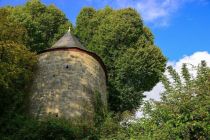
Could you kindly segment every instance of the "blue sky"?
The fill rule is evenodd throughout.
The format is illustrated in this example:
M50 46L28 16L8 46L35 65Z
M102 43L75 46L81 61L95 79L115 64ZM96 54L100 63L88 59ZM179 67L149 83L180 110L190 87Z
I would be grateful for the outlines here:
M107 5L116 8L132 7L136 9L141 15L143 19L145 24L151 29L155 36L155 41L156 45L160 47L166 57L171 61L177 61L185 56L193 55L193 53L205 51L208 53L210 52L210 0L75 0L42 0L43 3L48 4L54 4L65 13L71 22L75 23L76 18L82 7L89 6L99 9ZM0 0L0 7L8 5L19 5L24 4L27 0Z

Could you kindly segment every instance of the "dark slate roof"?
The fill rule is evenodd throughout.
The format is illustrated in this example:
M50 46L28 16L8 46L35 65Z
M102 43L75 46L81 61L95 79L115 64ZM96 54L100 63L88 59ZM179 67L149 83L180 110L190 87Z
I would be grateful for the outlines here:
M74 35L71 34L69 30L65 35L58 40L51 48L61 48L65 47L70 48L74 47L86 50L84 46L83 48L83 46Z

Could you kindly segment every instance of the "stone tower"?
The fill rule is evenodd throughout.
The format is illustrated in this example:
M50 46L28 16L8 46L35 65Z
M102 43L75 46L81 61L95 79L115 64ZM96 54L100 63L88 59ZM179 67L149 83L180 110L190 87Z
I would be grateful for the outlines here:
M32 85L30 113L35 117L41 118L50 115L57 117L63 117L67 119L74 119L76 118L92 120L95 112L94 107L94 97L96 93L100 95L100 99L102 103L106 106L107 105L106 76L106 71L105 66L99 56L92 52L86 50L74 36L69 31L50 48L39 53L38 58L38 64L36 74Z

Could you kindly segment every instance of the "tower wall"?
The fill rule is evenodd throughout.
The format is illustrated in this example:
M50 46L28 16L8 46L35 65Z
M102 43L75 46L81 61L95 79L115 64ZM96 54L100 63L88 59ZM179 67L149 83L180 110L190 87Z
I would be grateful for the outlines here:
M106 107L107 103L106 80L106 76L103 68L97 60L93 57L88 54L81 51L60 50L58 51L51 51L43 53L39 55L39 61L36 76L34 79L32 88L31 103L30 111L33 116L38 117L42 117L46 116L51 115L59 117L63 117L69 119L81 118L84 119L92 120L94 115L94 99L95 93L99 93L102 102Z

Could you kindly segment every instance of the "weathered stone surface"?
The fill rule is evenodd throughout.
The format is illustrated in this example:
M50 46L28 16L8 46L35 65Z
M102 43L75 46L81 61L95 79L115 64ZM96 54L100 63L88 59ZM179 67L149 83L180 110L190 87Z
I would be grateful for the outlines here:
M94 110L93 102L95 92L101 93L101 99L105 106L107 105L106 79L104 70L96 59L86 53L79 51L70 51L60 50L58 51L51 51L43 53L39 55L39 61L37 70L36 75L33 82L31 98L31 104L30 111L33 116L37 117L41 117L49 115L54 115L58 117L64 117L68 119L82 119L93 120Z

